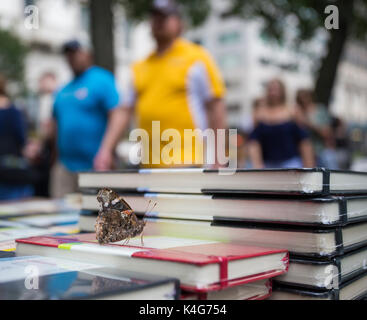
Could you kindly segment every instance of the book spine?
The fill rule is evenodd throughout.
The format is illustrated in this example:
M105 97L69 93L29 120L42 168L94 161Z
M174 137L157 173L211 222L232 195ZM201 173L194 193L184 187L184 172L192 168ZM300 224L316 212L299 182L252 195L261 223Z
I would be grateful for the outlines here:
M338 289L334 289L332 292L333 301L334 300L340 300L340 290Z
M347 224L348 223L347 206L347 200L345 198L341 198L339 201L339 220L343 226Z
M197 296L198 300L207 300L208 294L209 293L204 292L206 293L198 293Z
M336 253L337 252L339 256L340 255L344 254L344 245L343 240L342 229L343 228L340 227L336 228L335 233Z
M287 252L285 256L282 260L285 266L285 272L288 272L289 268L289 263L290 259L289 252Z
M325 169L322 169L323 174L322 189L322 194L327 195L329 195L330 191L330 171Z
M219 257L220 271L219 269L220 274L219 276L221 289L222 288L224 288L228 286L228 258L223 256L224 257Z
M341 261L340 257L338 257L334 259L334 264L337 269L338 274L337 275L338 279L338 283L336 284L333 283L333 287L336 289L339 289L339 284L343 283L342 282L342 278L341 265Z

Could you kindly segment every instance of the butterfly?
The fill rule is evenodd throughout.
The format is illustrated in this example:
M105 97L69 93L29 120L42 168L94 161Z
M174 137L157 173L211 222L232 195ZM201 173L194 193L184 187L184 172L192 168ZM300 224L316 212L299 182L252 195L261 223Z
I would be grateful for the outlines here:
M143 232L147 222L143 220L139 220L128 203L124 199L111 189L105 189L98 191L97 200L101 206L95 226L96 236L97 239L100 244L105 244L117 242L125 240L124 245L128 243L130 239L141 235L141 243L144 247L143 236ZM156 206L154 205L151 211Z

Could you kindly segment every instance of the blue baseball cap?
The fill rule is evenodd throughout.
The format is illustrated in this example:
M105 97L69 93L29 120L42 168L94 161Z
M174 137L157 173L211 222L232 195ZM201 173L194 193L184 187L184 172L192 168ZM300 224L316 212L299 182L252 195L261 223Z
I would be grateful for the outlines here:
M64 43L62 47L62 53L64 54L70 52L75 52L81 49L82 47L81 43L77 40L73 39L75 40L71 40Z
M180 16L180 9L178 5L175 1L171 0L154 0L151 10L151 14L157 13L165 15L176 15Z

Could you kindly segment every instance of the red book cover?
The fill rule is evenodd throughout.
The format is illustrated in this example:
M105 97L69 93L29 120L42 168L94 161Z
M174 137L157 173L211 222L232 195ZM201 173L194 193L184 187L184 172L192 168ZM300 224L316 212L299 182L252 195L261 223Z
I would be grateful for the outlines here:
M145 247L140 246L140 239L133 239L128 246L118 243L100 246L96 240L95 234L82 234L76 235L53 237L49 236L35 237L17 240L17 243L45 246L57 248L70 244L73 250L78 250L78 245L86 245L93 246L93 251L97 250L102 253L104 248L116 248L129 250L131 258L141 259L160 260L192 265L199 267L215 264L219 264L219 277L220 281L203 288L199 288L182 284L181 288L188 291L205 292L212 290L219 290L224 288L238 285L269 278L285 273L288 269L289 258L287 250L265 248L209 241L190 239L182 239L167 237L145 237ZM228 272L228 265L233 261L241 260L275 254L284 253L282 261L284 268L251 275L234 279L230 278Z
M266 290L266 292L252 295L246 298L240 299L238 300L264 300L270 297L272 293L272 280L268 279L265 284ZM208 296L209 292L195 292L183 291L182 290L180 299L183 300L208 300ZM256 285L260 286L260 284L256 284L256 281L255 284L251 283L250 286L252 285L252 286ZM250 284L246 284L244 285L248 285ZM223 299L219 299L217 300L221 300Z
M37 245L51 247L55 247L55 248L59 247L59 245L67 243L79 243L80 241L75 238L71 237L64 237L44 236L35 236L37 237L32 237L21 239L17 239L16 242L19 243L23 243Z

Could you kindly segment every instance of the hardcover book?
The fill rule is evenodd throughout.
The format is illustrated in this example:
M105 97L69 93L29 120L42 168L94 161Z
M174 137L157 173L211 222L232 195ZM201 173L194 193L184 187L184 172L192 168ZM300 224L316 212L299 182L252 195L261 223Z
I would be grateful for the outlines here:
M21 238L36 236L41 235L52 235L61 233L64 234L73 233L76 229L76 225L60 226L54 226L50 228L42 228L30 227L19 222L4 220L0 220L0 250L7 251L14 251L16 247L15 240Z
M272 285L271 280L267 279L258 281L244 284L232 287L217 291L213 291L201 293L196 293L182 292L181 297L182 300L263 300L267 298L271 295L272 289Z
M210 222L204 221L180 220L152 218L146 218L147 224L145 228L145 232L150 235L156 235L173 236L186 238L188 237L248 245L268 247L283 248L289 251L291 256L314 257L329 258L342 255L347 252L366 246L367 242L367 222L350 224L342 227L324 228L317 228L302 226L295 226L275 224L253 223L245 223L222 221L214 221Z
M0 258L7 258L14 257L15 255L15 253L13 252L4 251L0 251Z
M367 196L332 197L307 199L284 198L268 198L213 195L173 194L158 194L154 193L136 194L120 194L136 213L144 214L148 217L195 220L226 220L256 222L266 222L321 226L333 226L344 225L352 222L365 221L367 217ZM96 198L97 190L82 195L82 209L94 211L96 216L100 206ZM81 217L80 224L83 228L86 219L93 216L86 212ZM154 210L146 212L151 202L155 204Z
M324 290L310 290L300 287L298 288L281 284L274 284L273 292L269 299L272 300L359 300L365 298L367 294L367 272L358 276L342 284L338 289Z
M122 268L128 271L144 272L146 270L153 274L163 276L168 274L180 280L182 289L187 291L202 292L213 291L259 280L266 279L285 273L288 267L288 252L284 250L222 243L213 241L156 236L158 237L145 237L145 247L141 246L140 239L132 239L128 245L118 243L101 246L97 242L94 234L83 234L67 237L36 237L17 240L17 255L21 256L38 254L44 256L58 257Z
M172 193L206 193L210 194L221 193L245 193L315 195L343 194L348 193L358 194L367 192L367 172L333 171L320 168L315 169L276 169L254 170L238 170L231 174L219 174L217 170L195 169L145 169L125 171L103 172L83 172L79 174L79 185L80 189L91 188L101 188L106 187L128 191L139 192Z
M15 224L9 224L5 221L0 221L0 243L3 242L11 241L20 238L29 237L48 234L51 232L46 229L38 228L26 227L21 225Z
M61 213L47 214L27 216L12 218L8 221L18 222L16 223L22 224L33 227L42 228L47 228L55 226L63 226L74 225L78 224L79 218L79 212L72 212L68 213Z
M75 261L36 256L18 257L0 259L0 300L16 299L39 300L103 299L134 300L167 300L178 299L180 293L178 280L165 277L159 277L150 275L124 271L119 269L101 267L95 264L75 262ZM31 279L32 272L38 275L37 282Z
M30 200L11 202L7 202L0 204L0 218L2 219L11 217L15 217L47 213L76 212L77 210L62 200L40 200L36 199L34 200Z
M14 252L16 249L16 245L15 240L10 240L8 241L4 241L0 242L0 248L1 252Z
M367 252L366 246L359 249L331 259L318 259L292 258L290 260L289 269L287 273L276 278L276 283L290 286L301 287L316 290L337 289L343 284L353 278L365 272L366 272Z

